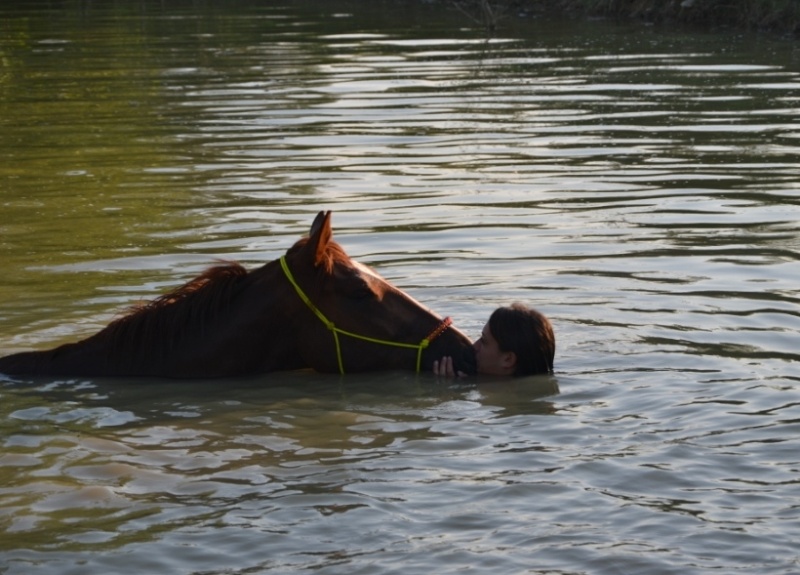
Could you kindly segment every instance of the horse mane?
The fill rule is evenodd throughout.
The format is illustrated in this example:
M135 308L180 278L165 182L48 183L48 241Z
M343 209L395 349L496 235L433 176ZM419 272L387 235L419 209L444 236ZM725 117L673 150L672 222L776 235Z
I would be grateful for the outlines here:
M230 305L248 272L242 265L232 262L224 262L206 270L200 275L181 286L151 301L133 306L124 314L92 337L105 342L113 354L134 366L140 363L166 358L187 337L200 337L211 328L213 320ZM333 241L329 241L322 252L317 267L317 273L330 276L336 263L350 264L351 260L340 245ZM307 244L309 238L302 238L287 253L292 253Z
M234 262L225 262L207 269L200 275L181 286L153 300L132 306L125 315L113 321L96 336L108 337L113 349L125 349L132 360L149 351L156 350L163 354L171 349L183 334L193 334L205 331L211 319L227 306L235 295L237 287L249 272L241 265Z

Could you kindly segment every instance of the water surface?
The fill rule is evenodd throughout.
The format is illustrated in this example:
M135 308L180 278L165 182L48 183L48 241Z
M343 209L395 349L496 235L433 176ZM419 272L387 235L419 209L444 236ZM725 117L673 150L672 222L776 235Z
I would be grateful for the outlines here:
M230 3L200 9L149 3L84 7L5 3L0 10L0 262L0 351L46 347L92 333L129 304L181 284L218 257L256 266L277 257L307 230L317 210L333 209L336 238L353 255L476 337L492 308L519 299L549 315L559 337L555 377L509 382L446 382L406 373L337 377L304 372L221 382L43 380L2 383L0 409L0 570L4 573L242 573L249 572L454 573L469 568L510 573L796 573L798 566L799 329L800 54L795 44L765 37L673 31L614 24L509 19L492 39L456 12L416 3Z

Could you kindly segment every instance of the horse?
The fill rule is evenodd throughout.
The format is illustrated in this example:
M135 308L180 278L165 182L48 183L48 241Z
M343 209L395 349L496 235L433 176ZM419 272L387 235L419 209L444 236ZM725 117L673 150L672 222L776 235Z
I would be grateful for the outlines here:
M239 263L225 262L212 267L184 285L149 302L138 305L88 338L47 350L22 352L0 358L0 373L12 376L36 376L206 378L245 376L309 368L325 374L390 370L431 370L433 361L446 355L454 357L459 370L475 373L475 356L470 339L452 325L450 319L439 316L384 279L372 269L351 259L333 238L330 211L318 213L307 236L300 239L281 257L249 272Z

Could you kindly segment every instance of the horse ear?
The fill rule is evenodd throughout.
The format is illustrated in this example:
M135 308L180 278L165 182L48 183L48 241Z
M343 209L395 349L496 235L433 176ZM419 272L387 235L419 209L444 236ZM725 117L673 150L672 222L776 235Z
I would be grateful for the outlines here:
M331 211L323 212L319 212L311 226L308 245L314 255L314 265L317 266L324 260L324 255L327 247L332 238L331 215Z

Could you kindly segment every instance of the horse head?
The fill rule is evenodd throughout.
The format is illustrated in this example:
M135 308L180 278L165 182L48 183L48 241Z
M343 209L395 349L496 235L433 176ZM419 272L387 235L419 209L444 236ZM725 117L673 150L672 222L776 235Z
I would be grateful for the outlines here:
M309 366L324 372L358 372L388 369L402 369L431 370L433 361L447 355L453 357L456 369L469 373L475 373L474 351L470 341L464 334L451 325L449 318L442 318L387 281L372 269L351 259L333 238L330 212L320 212L314 220L308 237L300 240L288 251L281 262L288 282L294 287L294 296L306 304L301 311L293 313L288 319L300 347L299 351Z

